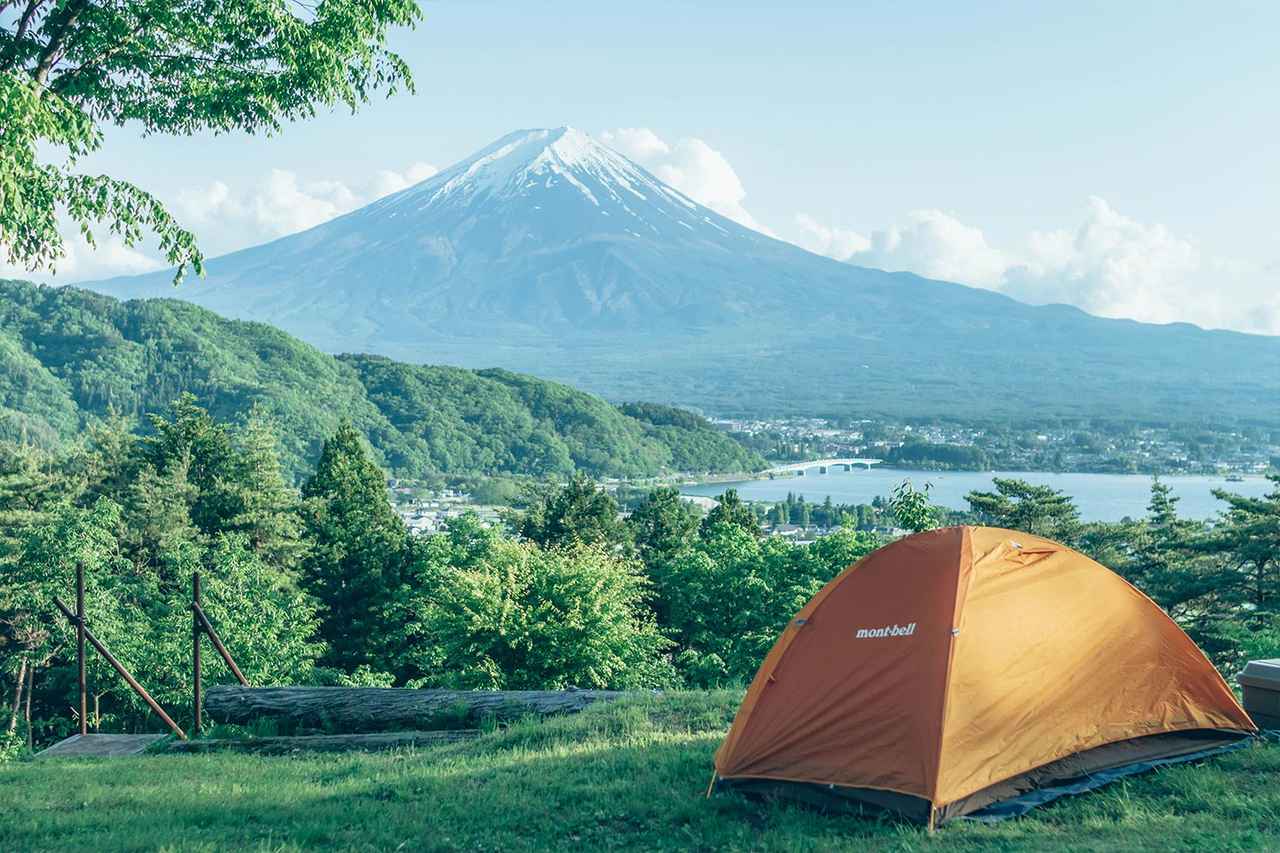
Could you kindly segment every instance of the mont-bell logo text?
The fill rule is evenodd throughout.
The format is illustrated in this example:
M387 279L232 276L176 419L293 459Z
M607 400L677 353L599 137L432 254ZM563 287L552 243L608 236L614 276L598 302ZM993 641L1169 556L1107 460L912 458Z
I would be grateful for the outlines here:
M856 630L855 639L895 637L901 637L912 636L915 632L917 623L913 622L904 625L896 624L878 628L860 628Z

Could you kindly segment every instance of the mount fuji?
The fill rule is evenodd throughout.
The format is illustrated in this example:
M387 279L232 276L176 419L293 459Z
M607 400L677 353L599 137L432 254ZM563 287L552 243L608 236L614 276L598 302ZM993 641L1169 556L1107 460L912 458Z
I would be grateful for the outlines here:
M699 204L580 130L518 130L415 186L303 232L208 261L207 278L173 289L165 272L82 285L117 297L179 297L237 318L267 321L327 350L374 352L406 360L516 369L564 380L611 397L661 400L729 413L891 414L900 416L1097 417L1186 420L1189 406L1230 419L1280 420L1273 403L1280 386L1280 339L1096 318L1068 306L1027 306L994 292L843 264L751 230Z

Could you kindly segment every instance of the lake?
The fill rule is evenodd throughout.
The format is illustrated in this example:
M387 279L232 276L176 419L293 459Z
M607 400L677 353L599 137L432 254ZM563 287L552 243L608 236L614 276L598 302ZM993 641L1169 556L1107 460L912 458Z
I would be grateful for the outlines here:
M933 502L953 509L968 509L963 496L972 490L991 490L993 477L1011 477L1059 489L1074 499L1085 521L1113 521L1145 515L1150 493L1151 477L1143 475L1031 472L932 472L879 469L846 471L834 469L823 475L813 468L805 476L681 486L683 494L715 497L728 488L736 488L743 499L779 502L790 492L805 496L807 501L821 503L828 495L833 502L849 504L869 503L877 496L886 496L906 478L918 488L931 482L930 497ZM1216 488L1250 496L1261 496L1270 491L1270 482L1263 477L1248 477L1242 482L1227 482L1223 476L1162 476L1179 498L1179 515L1190 518L1210 518L1226 505L1212 497L1211 490Z

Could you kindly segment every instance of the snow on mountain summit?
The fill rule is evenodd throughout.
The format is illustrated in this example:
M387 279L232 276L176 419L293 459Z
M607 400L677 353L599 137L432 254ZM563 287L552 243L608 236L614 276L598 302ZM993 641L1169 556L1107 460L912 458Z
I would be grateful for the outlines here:
M507 220L520 211L538 215L543 224L560 234L603 232L651 237L700 235L720 240L752 234L672 188L636 164L575 127L514 131L433 177L365 208L370 213L404 215L420 221L436 212L456 215L465 209L468 216L485 218L498 212Z
M1209 398L1236 412L1266 407L1266 390L1247 383L1222 384L1236 363L1272 366L1280 360L1271 340L1099 319L1063 306L1029 307L997 293L851 266L769 237L711 211L582 131L566 128L518 130L425 181L313 228L207 261L207 275L175 292L170 271L89 284L95 290L122 297L179 296L234 317L271 323L329 351L379 353L407 360L514 369L570 382L616 399L679 400L738 412L742 406L803 405L809 412L900 406L905 415L973 405L973 366L1000 388L997 415L1012 417L1027 400L1076 401L1100 394L1098 406L1053 408L1055 417L1126 411L1141 419ZM532 442L521 453L559 452Z
M417 196L427 194L434 201L459 193L477 195L486 192L502 197L526 195L540 183L550 187L556 178L565 179L588 199L598 205L599 201L590 188L581 181L581 177L589 177L595 182L615 182L643 200L644 196L633 188L633 182L646 183L653 180L628 160L575 128L562 127L557 129L521 130L510 134L405 193Z
M759 265L748 259L802 256L843 274L843 266L814 256L737 223L687 197L623 155L576 128L516 130L419 183L305 231L209 260L206 279L190 289L190 298L228 314L269 320L294 330L318 319L335 329L354 325L377 337L417 336L424 327L455 333L464 328L492 328L496 320L549 328L572 328L717 323L742 310L736 298L717 295L759 275ZM156 274L101 283L102 290L128 297L171 295L170 278ZM777 275L766 281L770 304L793 302L791 276ZM347 332L323 333L325 340L337 340Z

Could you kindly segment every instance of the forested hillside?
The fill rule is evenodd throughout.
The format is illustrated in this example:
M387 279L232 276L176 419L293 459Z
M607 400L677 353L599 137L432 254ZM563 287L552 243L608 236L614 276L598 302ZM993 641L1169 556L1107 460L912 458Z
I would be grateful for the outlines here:
M615 399L644 399L748 417L807 416L1043 421L1061 418L1185 425L1211 422L1221 427L1280 426L1280 338L1095 317L1068 305L1030 306L993 291L837 262L751 229L691 200L644 168L574 128L519 130L421 183L308 230L209 260L206 277L174 293L171 270L84 284L115 297L179 296L228 316L270 322L329 352L362 351L404 360L528 371Z
M83 290L47 288L16 281L0 281L0 437L52 445L76 435L89 422L117 412L147 429L147 415L164 411L181 393L190 392L220 421L242 418L255 407L277 424L287 470L297 475L317 454L322 441L345 419L366 435L392 472L405 476L496 474L626 476L653 475L664 470L731 471L759 468L762 460L694 415L660 407L642 406L629 415L601 399L562 385L504 371L406 365L371 356L330 356L268 325L227 320L190 304L173 300L119 301Z

